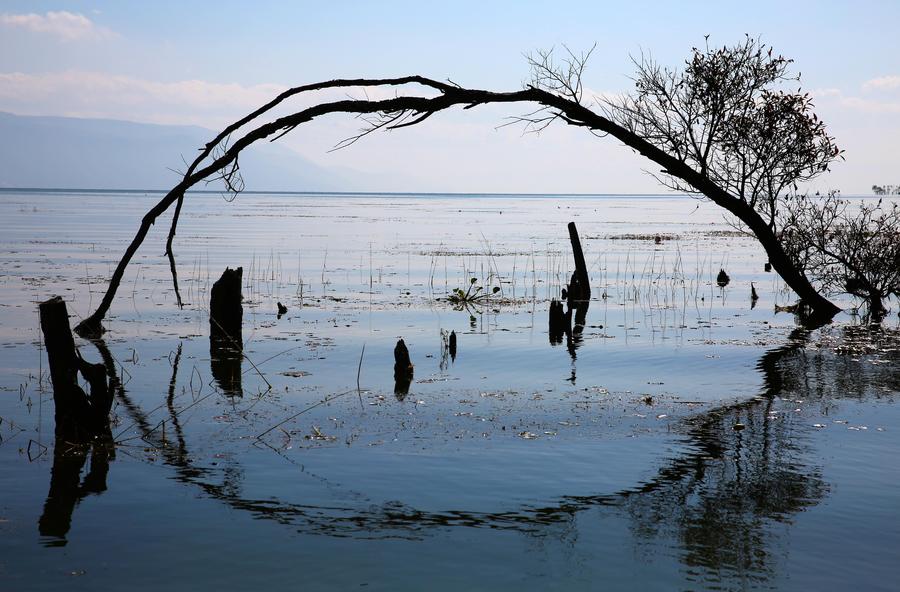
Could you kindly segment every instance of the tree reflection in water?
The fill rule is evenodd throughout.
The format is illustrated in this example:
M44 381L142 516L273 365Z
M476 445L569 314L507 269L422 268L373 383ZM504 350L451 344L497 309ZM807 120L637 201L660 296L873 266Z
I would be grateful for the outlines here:
M841 327L818 330L816 345L810 343L811 332L795 329L786 345L766 352L757 363L764 378L764 392L749 400L712 409L684 419L679 430L686 443L685 452L667 461L652 479L630 490L597 496L566 496L540 504L483 512L455 509L424 511L396 502L355 507L323 507L296 504L273 499L253 499L242 496L242 469L237 464L226 471L195 466L191 461L173 401L180 350L174 361L166 404L175 438L167 440L129 396L115 374L114 360L102 340L95 342L107 367L117 398L146 441L154 446L180 482L199 488L206 496L258 518L271 519L306 533L363 538L421 538L447 527L469 527L513 530L533 536L556 538L563 544L573 545L580 515L587 509L600 507L627 516L638 546L673 537L689 577L714 578L725 576L764 581L777 571L778 531L773 526L790 521L793 515L821 501L830 491L818 467L809 463L800 429L779 407L783 400L823 401L878 396L882 388L900 389L898 332L874 327ZM40 524L40 533L56 538L51 544L64 544L74 506L83 496L104 491L109 456L93 449L91 469L81 484L78 480L88 452L75 459L66 458L57 442L50 492ZM883 363L871 364L866 355L879 355Z
M772 523L789 519L791 515L819 502L829 491L818 469L803 463L793 424L774 409L776 397L807 398L810 393L797 389L803 384L809 355L819 356L823 354L806 350L807 332L798 330L792 333L789 344L765 353L757 364L764 376L764 394L750 400L710 410L686 421L685 433L691 445L691 452L670 462L655 478L636 490L624 493L625 507L633 519L633 527L638 539L648 540L663 535L680 541L681 559L691 572L698 568L715 573L722 571L753 579L766 578L777 565L772 556L780 554L771 527Z
M70 529L73 511L78 503L85 497L91 494L100 494L107 489L106 479L109 469L109 462L114 459L114 446L105 442L97 442L89 445L77 446L70 445L61 438L56 438L49 490L38 525L39 532L46 546L66 546L66 534ZM89 455L91 460L88 471L82 481L81 474Z

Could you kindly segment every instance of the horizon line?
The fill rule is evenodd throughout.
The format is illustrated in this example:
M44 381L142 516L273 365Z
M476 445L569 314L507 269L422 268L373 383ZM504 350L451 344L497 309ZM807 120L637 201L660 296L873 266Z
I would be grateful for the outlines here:
M558 192L543 193L527 192L477 192L399 191L354 191L332 190L242 190L241 194L298 195L389 195L412 196L537 196L604 197L670 197L691 197L695 194L683 193L580 193ZM0 187L0 192L6 193L17 192L36 192L59 193L69 192L86 193L140 193L165 194L170 193L170 189L79 188L5 187ZM228 192L219 190L189 190L185 193L210 194L222 194Z
M678 193L674 192L658 193L579 193L557 192L543 193L521 192L469 192L401 191L370 191L314 190L310 191L294 190L242 190L241 194L262 195L311 195L322 196L335 195L358 196L393 196L406 197L429 196L470 197L488 196L493 197L546 197L550 196L567 197L641 197L651 198L672 197L682 197L698 199L709 199L701 193ZM153 194L166 195L171 189L74 188L8 187L0 187L0 193L28 192L61 193L84 193L107 194L117 193L134 194ZM220 190L187 190L188 194L207 194L220 195L228 193ZM843 197L894 197L891 195L877 195L873 193L847 193Z

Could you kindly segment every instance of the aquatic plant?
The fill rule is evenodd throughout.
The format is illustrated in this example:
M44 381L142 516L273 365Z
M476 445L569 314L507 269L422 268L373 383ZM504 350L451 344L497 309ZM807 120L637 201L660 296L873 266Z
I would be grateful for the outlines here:
M489 293L485 292L483 286L477 285L478 281L478 277L472 277L465 291L460 288L454 288L452 292L446 299L455 305L461 306L478 303L500 292L500 286L494 286Z

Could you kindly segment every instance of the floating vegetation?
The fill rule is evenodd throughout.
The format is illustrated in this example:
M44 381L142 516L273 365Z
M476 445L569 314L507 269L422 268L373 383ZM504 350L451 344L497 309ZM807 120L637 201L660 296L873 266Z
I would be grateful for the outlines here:
M454 288L452 292L446 299L455 305L462 305L473 304L482 302L486 300L491 296L498 294L502 289L498 286L494 286L489 293L485 291L483 286L478 285L478 278L473 277L469 280L469 284L465 292L460 288Z

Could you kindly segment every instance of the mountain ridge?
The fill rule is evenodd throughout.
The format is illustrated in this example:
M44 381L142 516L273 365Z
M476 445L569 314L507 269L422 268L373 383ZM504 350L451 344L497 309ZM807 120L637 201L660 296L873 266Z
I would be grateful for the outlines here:
M113 119L21 115L0 111L0 188L37 187L51 189L90 187L101 190L134 187L149 190L170 189L181 177L174 171L187 168L181 157L189 161L200 147L204 146L217 132L198 126L153 124ZM355 191L370 183L366 174L343 168L319 166L283 145L265 143L241 154L241 169L248 191Z

